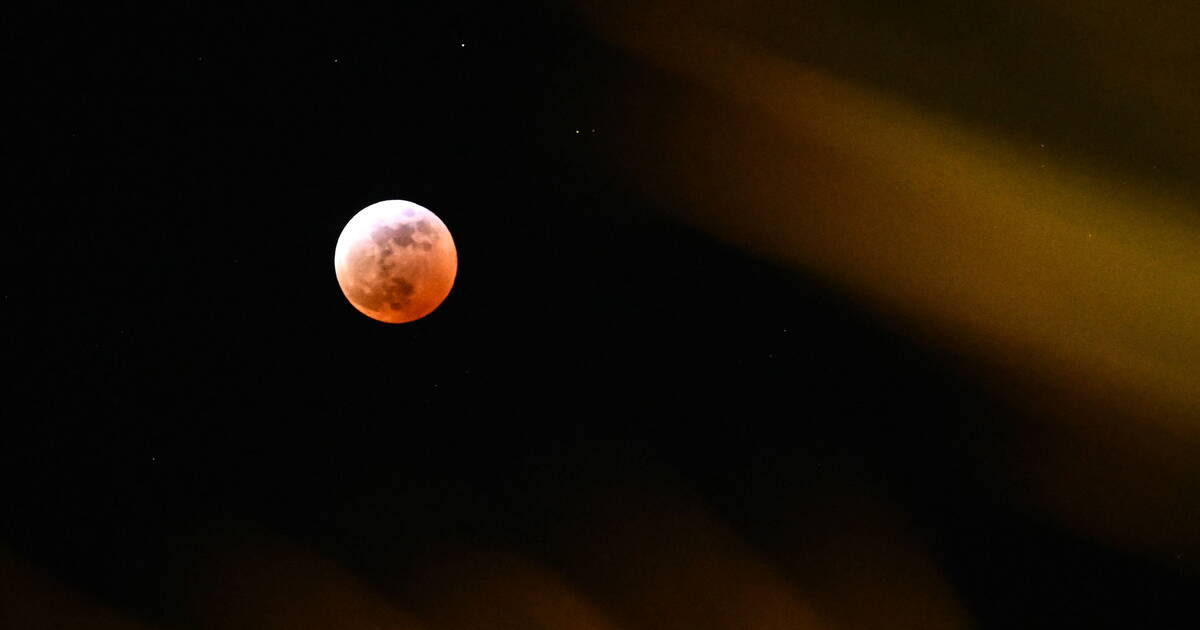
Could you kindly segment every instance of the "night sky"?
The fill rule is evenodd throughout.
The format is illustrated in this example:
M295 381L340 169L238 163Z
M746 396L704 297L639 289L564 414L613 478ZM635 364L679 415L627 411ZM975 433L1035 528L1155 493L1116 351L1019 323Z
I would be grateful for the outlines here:
M1179 438L1145 437L1129 457L1105 446L1136 424L1088 424L1105 400L1070 382L1021 369L1017 321L1066 322L1059 311L997 311L979 321L1014 334L986 344L950 325L961 317L937 305L971 303L974 266L956 267L968 281L934 290L907 275L878 292L852 270L875 264L844 237L821 237L873 187L844 176L862 164L888 172L849 144L825 157L747 108L769 96L739 98L738 80L770 84L771 72L705 81L735 47L718 44L679 63L655 52L682 19L657 1L627 39L601 9L550 3L396 3L371 9L308 5L272 10L58 5L10 20L14 54L7 56L11 198L3 223L4 436L0 438L0 620L5 628L274 628L335 627L694 628L1192 627L1200 566L1200 478L1193 463L1145 480L1136 463L1169 446L1182 461L1200 461L1195 417L1144 404L1180 422ZM1173 76L1200 77L1196 48L1169 49L1170 37L1200 30L1188 8L1130 50L1172 53L1179 73L1104 88L1079 52L1108 45L1079 31L1068 37L1042 14L994 1L955 11L862 0L846 4L751 2L738 19L696 19L746 45L902 101L938 120L987 127L991 136L1054 150L1042 160L1093 169L1080 186L1168 194L1196 214L1200 110L1175 103ZM388 326L362 316L342 296L331 263L338 232L359 209L383 199L407 199L433 210L452 230L460 258L455 288L436 312L414 323ZM1180 349L1195 341L1194 318L1164 296L1148 353L1182 369L1177 394L1198 381L1195 360L1161 342L1175 321L1191 322ZM1166 508L1150 514L1104 494L1086 461L1129 483L1120 490ZM834 209L809 223L787 223L771 201L796 187L800 202ZM513 567L555 576L586 614ZM1188 232L1170 270L1198 269ZM325 599L285 594L341 581L354 581ZM1002 196L1006 180L964 177L986 195ZM1086 229L1151 238L1116 219ZM930 308L890 309L909 288ZM1071 514L1115 514L1094 531ZM924 259L899 253L885 267L912 269ZM889 197L877 216L918 207ZM1015 303L1041 304L1035 278ZM793 178L782 155L814 165ZM1113 322L1111 339L1142 328ZM1091 25L1138 18L1108 12ZM1009 198L1037 199L1035 183ZM1075 357L1071 337L1053 356Z

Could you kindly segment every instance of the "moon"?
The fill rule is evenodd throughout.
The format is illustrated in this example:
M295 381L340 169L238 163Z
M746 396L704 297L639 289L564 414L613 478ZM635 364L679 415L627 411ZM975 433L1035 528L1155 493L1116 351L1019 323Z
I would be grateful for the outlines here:
M344 227L337 241L334 256L335 273L345 297L358 311L378 321L390 323L406 323L422 318L435 310L449 294L457 274L457 250L448 228L433 212L415 203L401 200L386 200L362 208Z

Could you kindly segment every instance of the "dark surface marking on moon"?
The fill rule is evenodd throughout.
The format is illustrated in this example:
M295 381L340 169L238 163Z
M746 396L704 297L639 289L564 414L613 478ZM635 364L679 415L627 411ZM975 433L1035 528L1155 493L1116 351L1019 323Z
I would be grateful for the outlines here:
M383 310L386 306L399 311L407 306L415 292L415 284L403 278L392 275L392 269L397 266L394 257L390 256L391 248L386 246L381 253L368 245L364 244L351 249L347 261L347 268L351 273L351 277L345 288L346 292L355 303L372 310ZM379 269L378 278L371 273L374 269Z
M432 244L438 240L440 236L435 228L426 220L422 219L414 223L405 223L394 227L386 226L378 226L371 232L370 237L374 243L384 249L385 254L390 253L389 245L394 245L402 247L413 247L419 245L421 249L428 251L432 249ZM416 238L417 234L422 235L421 241Z
M409 282L402 278L390 278L388 284L383 290L384 296L387 300L389 307L394 310L402 310L410 301L415 289L414 284Z
M397 277L389 277L376 283L374 290L367 288L366 284L360 281L352 284L347 288L347 292L357 304L372 310L383 310L385 305L394 310L400 310L407 306L415 291L415 285L403 278Z
M394 243L399 246L407 247L412 246L415 242L413 238L414 228L408 224L402 224L396 227L381 226L374 229L371 233L371 238L374 243L381 247L386 247L388 243Z

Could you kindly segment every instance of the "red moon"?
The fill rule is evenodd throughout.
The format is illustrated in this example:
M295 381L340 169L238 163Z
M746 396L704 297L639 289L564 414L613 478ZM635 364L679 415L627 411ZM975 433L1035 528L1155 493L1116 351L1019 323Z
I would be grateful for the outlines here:
M435 310L451 291L457 272L457 251L449 230L434 213L415 203L399 200L389 200L373 204L359 211L343 228L336 245L334 259L335 273L344 295L357 310L376 320L389 323L403 323L420 319Z

